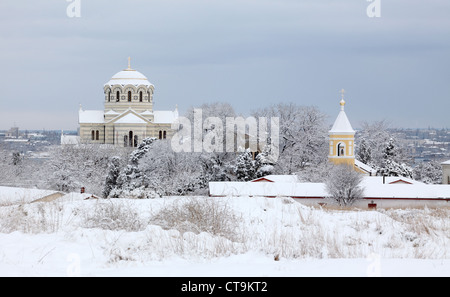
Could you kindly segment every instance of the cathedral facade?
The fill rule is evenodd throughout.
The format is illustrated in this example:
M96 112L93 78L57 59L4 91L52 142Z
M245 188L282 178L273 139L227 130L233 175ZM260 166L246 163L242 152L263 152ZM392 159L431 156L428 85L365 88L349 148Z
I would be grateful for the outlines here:
M87 143L110 144L125 147L136 147L144 138L153 137L160 139L170 138L176 132L170 127L178 117L178 112L177 107L172 111L157 111L153 110L154 85L150 83L144 75L131 67L128 60L128 68L117 73L103 86L104 96L104 110L83 110L80 104L79 115L79 136L80 142Z

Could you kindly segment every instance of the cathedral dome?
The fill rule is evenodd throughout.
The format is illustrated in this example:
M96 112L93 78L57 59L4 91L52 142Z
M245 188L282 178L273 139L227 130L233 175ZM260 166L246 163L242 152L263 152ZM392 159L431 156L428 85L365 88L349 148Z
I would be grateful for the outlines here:
M130 84L135 86L144 85L148 87L153 86L143 74L136 70L131 68L129 62L128 68L121 71L115 74L105 85L105 86L122 85L120 86L130 85Z

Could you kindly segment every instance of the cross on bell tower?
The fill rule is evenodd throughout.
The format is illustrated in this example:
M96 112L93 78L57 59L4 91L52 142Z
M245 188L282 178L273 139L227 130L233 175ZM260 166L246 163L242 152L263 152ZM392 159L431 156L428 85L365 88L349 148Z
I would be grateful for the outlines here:
M341 93L341 99L340 103L341 107L341 110L344 110L345 102L344 97L345 91L346 90L342 89L338 92Z

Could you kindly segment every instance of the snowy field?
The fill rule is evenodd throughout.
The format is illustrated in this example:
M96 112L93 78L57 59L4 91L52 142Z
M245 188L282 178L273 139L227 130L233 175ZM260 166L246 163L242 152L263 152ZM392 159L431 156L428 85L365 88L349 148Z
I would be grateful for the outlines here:
M197 197L170 197L140 200L134 199L85 199L89 194L72 193L51 202L28 203L32 199L48 192L0 187L0 276L160 276L211 277L346 276L450 276L450 209L406 209L367 211L310 208L287 198L263 198L233 197L219 198Z

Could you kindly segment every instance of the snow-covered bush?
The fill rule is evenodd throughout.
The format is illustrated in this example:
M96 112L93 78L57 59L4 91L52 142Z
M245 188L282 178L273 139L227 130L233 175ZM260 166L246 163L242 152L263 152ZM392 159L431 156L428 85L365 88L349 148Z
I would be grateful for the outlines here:
M416 166L413 170L413 178L416 180L429 184L441 184L442 182L442 167L438 162L434 161L429 161L431 162L423 162Z
M355 151L357 159L377 170L377 175L396 176L402 176L412 178L411 158L405 153L404 146L388 129L388 125L384 120L372 123L363 123L361 131L357 131L355 142L356 146Z
M87 228L98 228L108 230L115 230L136 231L143 230L147 224L144 219L140 216L139 212L134 208L132 204L123 202L119 203L109 200L100 200L94 201L94 206L89 205L89 207L81 208L76 210L78 216L82 217L81 226Z
M325 181L326 189L329 195L329 198L336 203L341 206L346 206L351 205L358 199L362 199L364 190L360 185L363 179L363 175L355 171L352 167L345 165L337 165L332 168L329 176L327 180Z
M257 165L255 161L252 157L252 154L248 148L246 151L239 154L238 155L235 162L234 167L234 172L238 181L249 181L257 177L256 172L257 174Z
M80 187L84 187L87 192L101 196L105 186L105 182L111 160L111 156L122 156L126 153L126 149L107 145L91 144L80 144L76 146L64 146L56 147L51 151L49 160L40 166L38 171L43 181L43 188L47 188L66 192L75 191L79 191Z
M213 198L196 197L191 197L187 200L179 200L165 207L152 217L151 222L154 224L159 225L164 229L175 229L182 233L191 232L197 234L201 232L207 232L211 234L221 236L233 240L237 240L237 228L241 220L227 204L222 201L217 200Z
M144 139L144 142L130 154L128 164L122 168L116 180L109 193L109 198L150 198L161 197L165 195L183 195L192 193L201 188L206 188L208 180L204 180L204 171L202 171L202 164L203 164L198 153L178 152L173 151L170 146L170 141L164 140L155 140L154 138Z
M120 157L116 156L113 156L109 164L108 169L108 174L105 181L105 185L102 193L104 198L108 197L112 189L116 186L117 182L117 178L119 177L120 171Z
M394 176L402 176L412 178L412 168L408 165L407 165L405 161L405 157L395 140L391 137L387 142L383 151L383 157L381 165L378 169L377 175Z
M56 201L44 202L32 203L9 206L0 207L0 233L9 233L17 231L34 234L43 233L54 233L61 229L67 221L65 217L64 208L63 204Z
M257 110L253 113L253 117L264 117L268 118L275 117L279 117L279 156L274 165L274 173L279 174L293 174L303 169L309 165L314 165L326 161L328 152L327 133L327 127L325 122L326 116L315 107L307 106L300 106L292 103L286 104L280 104Z

